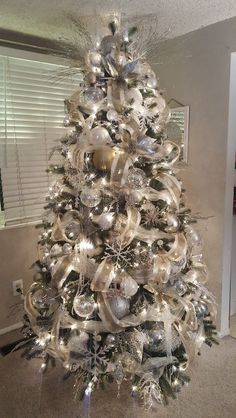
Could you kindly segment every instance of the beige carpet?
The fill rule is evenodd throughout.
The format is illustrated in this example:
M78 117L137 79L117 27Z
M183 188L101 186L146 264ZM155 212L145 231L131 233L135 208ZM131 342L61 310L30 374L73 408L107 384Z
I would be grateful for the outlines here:
M39 360L34 360L30 362L20 358L19 352L0 359L0 418L236 418L236 340L230 337L226 337L221 341L221 345L212 349L205 347L202 352L202 356L197 358L190 373L192 379L188 387L184 388L177 401L172 401L167 408L158 405L157 409L147 412L143 410L133 398L129 396L127 385L122 387L120 399L116 398L116 386L110 386L104 391L97 392L93 395L90 407L84 402L74 402L72 395L73 379L65 382L61 380L62 372L59 368L51 370L44 375L38 374Z

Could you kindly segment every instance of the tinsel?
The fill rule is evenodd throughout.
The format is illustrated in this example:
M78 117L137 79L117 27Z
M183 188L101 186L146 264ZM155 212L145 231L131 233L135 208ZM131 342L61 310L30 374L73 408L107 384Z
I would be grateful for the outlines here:
M84 83L74 95L65 101L67 114L64 122L71 130L56 149L64 158L64 164L50 169L62 175L50 189L46 208L54 214L45 219L44 230L39 239L39 259L35 264L37 271L34 282L25 298L25 307L27 314L26 332L30 334L30 346L26 353L28 357L39 354L43 358L42 371L51 358L59 359L65 367L66 376L75 375L75 395L80 389L85 396L102 383L116 381L119 388L123 380L130 380L133 394L138 392L148 408L155 402L167 402L168 395L173 396L188 379L183 373L204 341L209 345L215 341L215 327L213 323L216 313L214 298L206 288L207 272L201 252L201 240L191 224L197 220L184 205L184 193L174 167L180 156L180 146L164 132L170 116L170 111L158 89L154 72L145 61L136 44L142 44L134 28L122 30L119 21L115 20L109 25L111 32L86 53Z

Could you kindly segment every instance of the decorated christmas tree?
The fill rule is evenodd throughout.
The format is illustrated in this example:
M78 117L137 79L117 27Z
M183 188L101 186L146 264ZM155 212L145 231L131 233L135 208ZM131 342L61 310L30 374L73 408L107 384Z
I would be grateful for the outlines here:
M167 402L169 396L173 397L188 380L185 371L204 341L211 346L216 334L214 323L215 309L214 299L204 285L207 279L207 270L202 258L200 237L193 227L196 219L185 206L184 192L173 166L180 157L180 146L169 139L166 129L170 116L170 111L159 89L155 73L136 50L135 27L123 31L116 20L110 24L110 35L105 36L97 46L85 54L84 83L66 102L65 125L72 129L62 140L57 149L62 155L63 162L49 168L59 176L48 192L44 230L39 239L39 259L35 264L35 280L25 298L26 320L24 330L29 337L25 353L28 358L38 355L42 358L42 371L57 359L64 365L66 377L75 376L75 392L87 397L94 389L107 383L116 382L119 388L123 380L129 381L131 393L139 395L149 408L153 402Z

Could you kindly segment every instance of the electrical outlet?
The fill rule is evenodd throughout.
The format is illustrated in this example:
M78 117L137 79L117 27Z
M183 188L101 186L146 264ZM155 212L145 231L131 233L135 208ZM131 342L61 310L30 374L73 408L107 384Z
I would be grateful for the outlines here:
M17 280L16 280L12 282L13 296L21 296L23 293L23 280L21 279Z

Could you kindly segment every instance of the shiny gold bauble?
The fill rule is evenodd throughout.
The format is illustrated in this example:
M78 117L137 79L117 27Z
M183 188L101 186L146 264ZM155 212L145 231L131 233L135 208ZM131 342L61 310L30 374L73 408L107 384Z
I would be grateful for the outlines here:
M112 149L105 148L101 148L101 149L96 150L93 155L93 163L96 169L105 171L109 171L110 170L116 154L114 150Z

